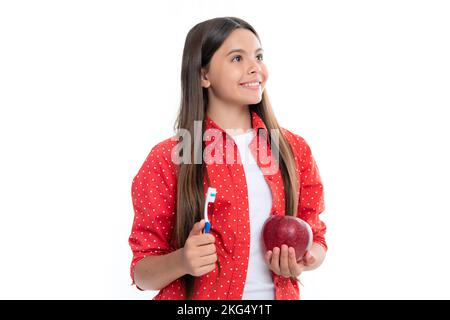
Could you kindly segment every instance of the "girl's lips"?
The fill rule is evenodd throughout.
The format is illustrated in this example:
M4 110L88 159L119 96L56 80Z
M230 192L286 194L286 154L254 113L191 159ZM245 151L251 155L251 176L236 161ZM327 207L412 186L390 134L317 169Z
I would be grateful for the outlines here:
M261 86L261 83L260 83L256 86L245 86L244 84L240 84L240 88L241 87L245 89L253 90L255 91L260 90Z

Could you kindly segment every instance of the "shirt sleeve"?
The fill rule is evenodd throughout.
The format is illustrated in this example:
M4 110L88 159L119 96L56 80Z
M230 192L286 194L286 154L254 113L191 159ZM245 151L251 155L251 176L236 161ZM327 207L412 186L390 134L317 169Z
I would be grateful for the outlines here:
M304 139L298 136L300 147L299 151L300 161L299 176L300 174L300 192L298 210L298 216L302 219L309 223L313 232L313 242L321 244L327 252L328 247L325 239L326 227L325 223L320 218L321 213L325 210L324 195L324 189L317 164L312 154L310 147Z
M131 233L129 237L129 243L133 255L130 270L132 285L135 285L134 276L135 265L142 259L147 256L154 255L163 255L175 250L170 244L172 232L174 226L176 190L176 185L174 169L174 165L171 161L169 148L161 143L153 147L137 174L133 179L131 189L134 212L134 218ZM143 290L137 286L138 290Z

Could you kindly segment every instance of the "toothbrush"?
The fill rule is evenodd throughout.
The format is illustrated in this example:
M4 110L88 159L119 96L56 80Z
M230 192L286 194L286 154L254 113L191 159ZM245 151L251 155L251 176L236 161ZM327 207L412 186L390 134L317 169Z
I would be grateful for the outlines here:
M205 219L205 233L208 233L210 229L211 225L211 224L208 218L208 204L210 203L214 203L216 196L216 189L214 188L208 187L208 190L205 199L204 215Z

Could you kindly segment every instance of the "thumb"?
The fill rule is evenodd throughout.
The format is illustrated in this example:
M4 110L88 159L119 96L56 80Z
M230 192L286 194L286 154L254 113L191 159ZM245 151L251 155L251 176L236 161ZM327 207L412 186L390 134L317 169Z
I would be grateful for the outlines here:
M203 219L202 218L199 222L195 223L189 235L189 237L196 235L198 235L202 234L202 231L205 225L205 220Z
M307 266L311 265L315 262L315 258L309 251L305 254L304 259L304 264Z

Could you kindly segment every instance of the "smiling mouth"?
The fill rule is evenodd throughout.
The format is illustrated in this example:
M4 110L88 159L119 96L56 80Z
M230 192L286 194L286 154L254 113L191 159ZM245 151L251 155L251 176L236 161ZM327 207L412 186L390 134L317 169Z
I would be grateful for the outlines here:
M261 82L249 82L247 83L241 83L240 86L247 89L251 89L255 90L260 88L261 86Z

